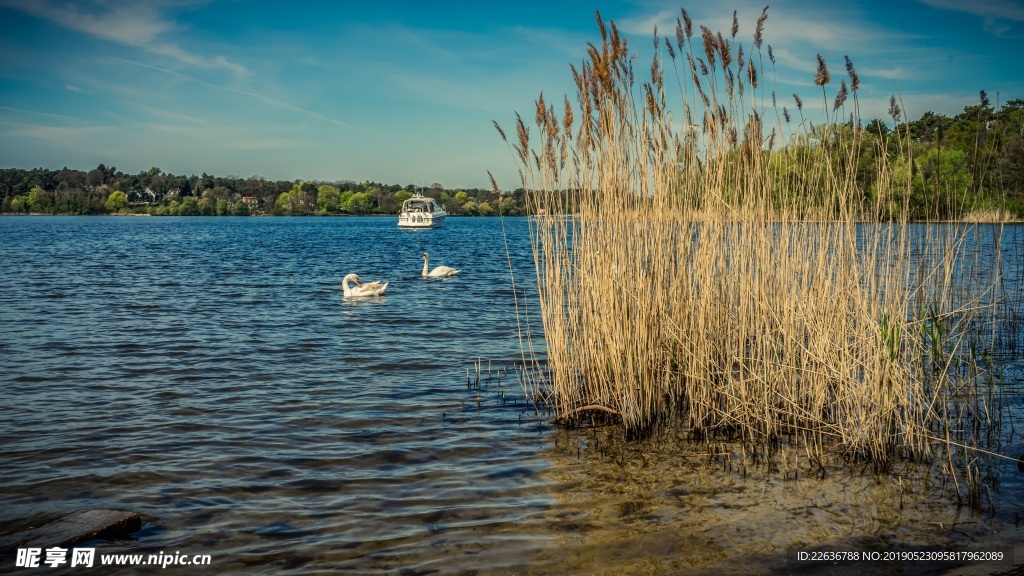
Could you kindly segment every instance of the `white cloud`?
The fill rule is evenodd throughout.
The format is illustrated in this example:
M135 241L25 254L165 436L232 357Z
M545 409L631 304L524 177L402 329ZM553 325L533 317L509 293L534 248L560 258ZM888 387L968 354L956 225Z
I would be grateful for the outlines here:
M980 17L983 23L983 28L987 33L1000 38L1020 37L1020 30L1009 23L1024 23L1024 5L1018 0L987 0L983 2L964 2L957 0L919 0L924 4L933 8L958 12Z
M20 122L2 122L0 132L5 137L11 137L20 138L24 137L42 140L58 146L63 145L93 136L98 133L109 131L111 127L99 126L82 126L78 127L45 125L41 124L32 124Z
M1018 0L987 0L983 2L964 2L960 0L919 0L924 4L935 8L961 12L985 18L1008 20L1019 22L1024 22L1024 5Z
M311 119L332 124L343 127L369 133L367 129L341 121L273 97L253 92L210 83L178 72L146 64L124 59L117 59L125 63L159 72L183 79L183 80L211 88L256 99L270 106L297 113Z
M50 120L54 120L64 122L81 122L81 119L66 115L39 111L0 105L0 113L9 113L19 119L29 116L36 116Z
M152 0L137 2L112 2L93 0L76 3L47 0L36 0L29 2L18 0L0 0L0 6L21 11L29 15L99 39L139 48L195 67L228 69L239 75L248 74L246 67L221 56L210 57L188 52L176 44L162 39L171 33L180 31L177 23L161 14L167 5Z
M151 106L137 103L130 103L134 106L148 115L173 122L177 125L184 123L196 125L206 125L209 120L199 117L180 113Z

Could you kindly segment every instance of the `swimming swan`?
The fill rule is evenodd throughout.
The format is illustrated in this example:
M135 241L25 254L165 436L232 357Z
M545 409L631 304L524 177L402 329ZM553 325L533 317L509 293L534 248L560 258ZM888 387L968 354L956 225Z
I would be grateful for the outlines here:
M425 252L423 256L424 263L423 267L422 276L425 278L439 278L450 277L458 274L462 271L446 266L438 266L428 273L428 262L429 260L428 253Z
M357 297L382 296L387 288L388 283L373 282L365 284L361 284L357 274L349 274L343 278L342 286L344 293L344 297ZM349 282L354 282L356 287L350 287Z

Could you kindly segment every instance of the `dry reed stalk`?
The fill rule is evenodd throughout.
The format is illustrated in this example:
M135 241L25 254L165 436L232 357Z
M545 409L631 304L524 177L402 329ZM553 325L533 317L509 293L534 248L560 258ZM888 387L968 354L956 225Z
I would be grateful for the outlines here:
M972 262L963 252L966 228L907 227L909 182L885 162L878 165L878 201L866 206L858 194L854 173L860 140L840 133L841 123L818 127L819 146L808 145L813 125L790 125L788 110L772 129L789 143L781 152L765 148L763 97L743 88L758 83L754 60L732 59L730 43L701 25L705 63L694 66L691 24L684 10L674 35L681 55L685 46L689 69L675 74L695 82L689 93L679 81L681 109L705 113L699 139L692 128L677 129L666 106L662 61L656 56L640 103L634 100L634 76L626 40L597 16L603 43L589 48L587 61L574 70L579 108L574 114L567 100L562 120L540 98L536 109L537 141L529 142L529 131L519 120L517 153L532 219L531 230L547 353L545 378L528 380L531 396L546 399L560 422L596 410L618 416L628 431L642 432L677 414L700 436L726 430L755 445L785 436L807 438L806 454L820 462L827 446L850 457L868 459L881 469L898 458L931 458L943 447L952 459L954 436L968 413L986 425L991 412L976 384L990 375L975 362L971 378L958 377L966 360L963 346L980 313L995 302L993 273L976 283L964 282ZM758 21L750 52L760 50L766 10ZM824 90L830 76L820 55L815 81ZM844 81L831 112L842 107L848 94ZM852 90L860 83L847 57ZM895 119L901 113L894 97L890 109ZM973 446L977 439L961 438L960 445ZM728 80L723 92L716 69ZM802 120L804 103L794 95Z

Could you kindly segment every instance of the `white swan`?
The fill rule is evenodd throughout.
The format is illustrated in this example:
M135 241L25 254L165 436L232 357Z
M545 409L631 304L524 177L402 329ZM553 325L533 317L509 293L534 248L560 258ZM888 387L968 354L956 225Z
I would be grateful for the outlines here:
M428 272L428 264L429 260L428 253L425 252L423 256L424 263L423 267L422 276L425 278L441 278L453 276L458 274L462 271L446 266L439 266Z
M361 283L357 274L349 274L344 277L342 284L344 297L357 297L382 296L387 288L388 283L375 282L363 284ZM349 282L354 282L356 287L350 287Z

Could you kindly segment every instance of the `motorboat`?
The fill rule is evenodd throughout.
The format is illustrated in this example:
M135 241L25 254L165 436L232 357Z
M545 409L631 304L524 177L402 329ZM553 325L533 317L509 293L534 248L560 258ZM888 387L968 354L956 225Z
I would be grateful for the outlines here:
M417 191L412 197L404 201L399 215L398 226L402 228L434 228L441 227L447 215L441 206L432 198L424 196Z

